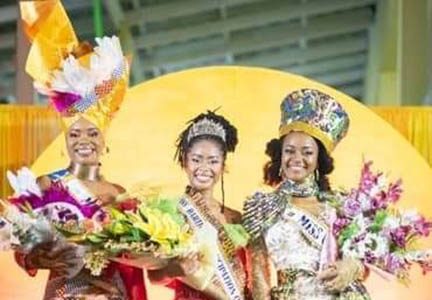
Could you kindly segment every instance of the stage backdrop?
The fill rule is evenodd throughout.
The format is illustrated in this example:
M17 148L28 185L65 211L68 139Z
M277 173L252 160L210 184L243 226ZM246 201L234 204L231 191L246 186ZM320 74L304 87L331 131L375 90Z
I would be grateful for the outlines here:
M373 160L375 167L389 173L392 179L403 178L405 192L400 204L404 207L416 207L428 216L432 216L432 171L426 162L410 144L387 123L367 108L348 96L329 87L299 76L267 69L238 67L211 67L185 71L164 76L132 88L127 95L125 102L108 133L107 142L111 152L103 157L103 171L108 179L127 187L139 182L162 187L167 194L178 195L182 193L186 182L185 177L173 160L177 135L185 126L186 121L208 109L217 109L237 126L240 139L238 150L227 162L227 173L225 177L226 203L230 206L240 210L246 196L262 187L262 167L266 160L264 149L266 142L278 134L279 116L279 104L287 93L299 88L316 88L335 97L347 110L351 119L351 127L348 135L335 150L334 155L336 163L335 171L331 179L333 186L353 187L357 184L362 160ZM35 279L29 279L14 263L10 254L0 256L1 269L0 276L0 299L39 299L43 289L46 274L42 273ZM412 274L412 282L409 288L393 282L387 282L372 273L366 284L374 299L404 299L429 300L432 292L431 276L423 277L417 269ZM38 175L66 166L67 162L61 154L64 148L64 136L59 136L34 164L33 169ZM149 286L150 299L169 299L171 293L164 288Z

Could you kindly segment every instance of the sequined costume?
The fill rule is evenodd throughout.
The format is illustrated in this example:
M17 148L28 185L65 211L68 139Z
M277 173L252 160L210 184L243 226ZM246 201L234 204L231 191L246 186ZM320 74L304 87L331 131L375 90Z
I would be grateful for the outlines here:
M335 212L327 200L331 193L326 194L320 191L314 174L310 174L303 182L296 182L281 178L281 182L272 193L256 193L245 202L244 206L243 225L251 236L250 245L252 253L252 282L254 299L327 300L370 299L364 287L356 280L350 283L345 290L338 292L330 292L317 277L318 273L330 264L341 258L338 254L337 244L332 232L332 226L335 216ZM333 98L317 90L308 89L291 92L281 103L281 120L279 130L279 137L281 138L293 131L300 131L320 141L328 153L332 151L339 141L346 135L349 124L348 115L341 105ZM323 205L320 209L320 213L316 216L293 205L291 201L292 197L301 198L314 197L321 200ZM270 280L270 261L277 272L277 286L271 287ZM364 270L363 266L358 261L357 270ZM355 272L353 278L362 277Z
M282 184L274 193L255 193L245 204L244 226L252 236L251 246L254 250L252 272L253 291L254 299L324 300L349 299L369 299L366 290L359 282L355 282L341 293L331 293L326 291L322 283L315 278L320 268L320 260L324 251L325 243L317 244L306 231L307 227L298 224L306 224L307 220L312 220L327 229L326 219L333 209L327 206L318 219L306 212L298 210L290 204L290 196ZM277 272L277 286L270 289L268 278L270 260ZM300 212L300 218L307 216L298 223L293 216L293 211Z
M174 300L179 300L194 299L199 300L234 299L239 300L246 299L250 299L248 292L247 282L246 261L246 253L244 248L238 246L236 242L231 238L230 231L238 229L240 225L232 224L221 224L216 218L212 217L205 205L194 203L186 196L180 200L179 206L192 228L198 231L205 227L207 237L211 239L215 239L215 247L221 255L221 259L225 262L226 270L220 272L224 267L224 263L218 261L210 272L212 277L204 280L209 282L199 287L195 284L190 284L187 278L183 281L177 279L167 285L174 290L175 294ZM201 281L202 278L195 278L193 282ZM226 276L225 271L233 276L232 277ZM227 208L224 208L230 212L234 212ZM204 225L202 226L194 226L198 224ZM189 213L194 209L194 213ZM236 221L241 221L238 217Z

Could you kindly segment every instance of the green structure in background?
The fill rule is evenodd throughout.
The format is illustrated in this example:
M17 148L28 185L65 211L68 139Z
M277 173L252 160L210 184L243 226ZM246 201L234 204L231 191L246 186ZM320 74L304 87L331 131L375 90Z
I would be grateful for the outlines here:
M104 33L103 13L102 1L100 0L93 0L93 20L94 30L95 36L100 37L102 37Z

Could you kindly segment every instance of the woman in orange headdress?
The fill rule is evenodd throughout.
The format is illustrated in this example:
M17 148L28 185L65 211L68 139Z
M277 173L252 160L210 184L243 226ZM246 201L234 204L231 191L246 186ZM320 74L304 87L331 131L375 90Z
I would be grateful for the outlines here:
M38 89L49 96L51 102L61 117L64 129L67 149L70 162L67 168L39 177L37 182L43 192L54 187L60 189L65 188L70 196L54 199L52 203L42 203L41 205L49 208L49 216L59 223L71 220L94 220L102 217L104 208L113 204L116 196L125 191L121 186L107 181L100 173L100 156L105 148L104 136L112 118L122 102L128 85L129 73L129 64L123 54L117 37L95 39L98 45L94 49L87 44L79 44L64 9L59 1L29 1L20 3L24 25L32 43L26 67L27 72L32 76ZM142 270L112 262L101 276L96 277L83 267L84 254L81 247L59 240L55 240L51 242L37 245L30 253L16 253L17 261L29 274L34 276L38 269L49 269L50 273L44 299L115 299L143 300L147 299Z

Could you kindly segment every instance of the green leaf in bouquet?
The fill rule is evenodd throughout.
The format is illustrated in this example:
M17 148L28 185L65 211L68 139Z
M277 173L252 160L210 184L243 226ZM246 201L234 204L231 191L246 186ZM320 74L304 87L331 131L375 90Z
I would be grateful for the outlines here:
M134 241L141 241L142 237L141 235L141 231L140 230L136 228L132 228L131 231L132 236Z
M373 222L370 226L370 228L371 232L376 233L380 232L385 221L388 215L386 211L384 210L378 210L376 214Z
M65 237L68 239L70 238L74 238L76 236L84 235L85 233L85 229L77 225L73 226L66 226L63 224L61 224L54 222L53 221L53 225L55 229Z
M116 220L110 224L110 228L109 229L111 233L115 236L119 236L123 235L128 232L131 228L131 226L126 222L124 222L120 220Z
M86 238L90 243L95 244L100 244L105 242L108 238L108 236L106 234L102 233L92 233L87 235Z
M110 211L111 218L116 221L127 220L127 215L120 211L114 208L111 208Z
M136 240L134 236L130 235L123 235L125 236L120 236L119 238L119 242L121 243L125 243L136 242Z
M232 241L236 247L243 247L247 245L249 239L249 235L241 224L225 224L224 227L225 231Z
M185 220L182 214L179 212L178 207L178 200L176 199L162 198L154 198L142 205L142 211L140 208L140 212L143 216L145 219L145 215L144 208L147 207L153 209L159 210L163 213L170 215L170 216L176 223L180 225L184 225L185 224Z
M338 241L340 245L343 245L346 240L349 239L350 239L359 232L360 228L356 223L352 223L342 230L338 238Z
M148 208L144 206L140 206L140 208L138 210L138 214L137 218L135 219L139 220L138 219L138 215L139 217L141 219L141 223L143 220L144 222L148 222L148 219L145 214L145 209Z

